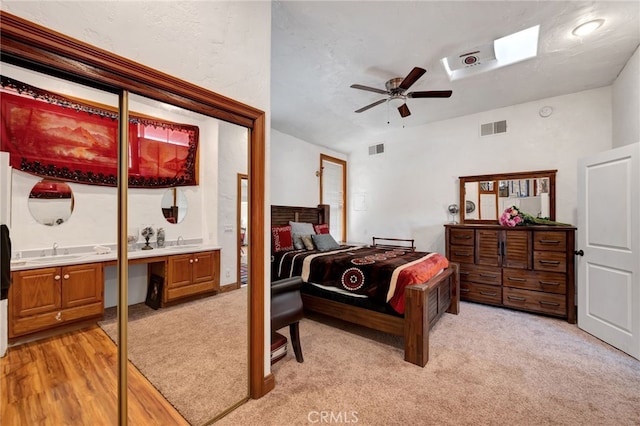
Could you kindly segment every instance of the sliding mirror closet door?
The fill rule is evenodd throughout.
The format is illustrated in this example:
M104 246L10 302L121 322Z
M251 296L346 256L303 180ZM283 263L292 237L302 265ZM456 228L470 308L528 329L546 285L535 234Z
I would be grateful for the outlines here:
M160 295L158 312L171 313L185 303L243 293L238 288L235 266L226 256L236 257L235 216L220 216L221 203L236 203L238 199L221 200L219 187L223 167L219 152L224 141L237 139L221 136L220 123L233 123L238 129L237 133L247 146L244 158L245 166L229 167L224 174L246 173L249 177L248 243L251 247L248 264L251 285L239 299L239 307L232 308L240 316L231 322L242 330L237 332L226 329L227 323L216 321L217 330L228 336L234 333L246 339L231 346L244 348L229 365L214 360L225 348L213 343L200 346L198 375L203 375L202 362L209 361L242 371L243 379L232 379L243 391L237 395L218 378L209 375L208 380L217 386L203 399L189 395L189 405L193 407L222 395L231 397L215 407L202 410L204 421L214 421L248 398L260 398L273 388L274 382L265 360L268 344L264 341L265 293L264 189L265 185L265 113L260 110L48 29L7 13L2 10L0 18L3 36L0 40L3 61L86 84L96 91L114 94L109 101L98 99L98 110L122 105L119 131L129 137L138 135L129 128L129 113L140 110L138 119L169 122L198 127L199 148L191 162L196 164L197 185L190 181L185 185L172 182L179 188L154 185L139 187L135 184L118 188L109 205L85 203L83 193L74 193L73 212L57 229L72 223L79 214L86 215L88 210L104 207L90 222L88 229L82 229L81 241L92 240L83 248L103 252L109 247L118 253L118 258L104 263L104 298L107 308L117 307L120 345L115 356L106 354L100 358L104 368L98 381L117 380L117 393L106 389L96 398L89 399L109 407L106 414L96 406L83 410L72 418L92 420L103 417L109 424L126 423L127 418L139 424L141 416L147 422L167 424L157 416L163 410L169 416L172 407L165 402L163 408L151 401L153 389L133 364L128 362L127 350L141 345L127 331L135 322L133 305L158 305L156 289ZM182 287L170 297L165 297L165 290L172 287L169 258L187 257L186 265L190 263L187 251L191 253L210 252L208 262L211 273L206 280L206 294L184 293ZM117 170L132 171L134 158L132 148L124 144L123 155L116 162ZM183 348L176 345L160 365L165 369L178 362ZM92 195L113 195L114 187L107 185L92 185L86 190ZM152 200L155 213L142 214L138 200ZM185 386L187 377L176 375L171 384L172 388ZM156 337L167 330L152 326L147 332ZM97 172L87 175L88 179L102 181L103 175ZM156 132L145 129L145 138L153 140ZM171 282L161 289L147 284ZM82 383L90 387L94 383L84 375ZM177 324L175 329L183 331L189 328L183 324ZM226 236L233 238L234 245L226 246ZM177 245L180 240L181 248L169 249L168 244ZM159 238L159 224L163 224L163 238ZM212 282L221 285L220 289L208 287ZM107 223L105 217L116 218L114 223ZM110 235L96 242L103 232ZM135 212L127 210L130 201ZM91 393L80 391L73 394L86 395ZM105 342L111 341L107 335L103 333ZM118 360L117 371L112 364ZM46 241L53 246L58 241ZM131 311L131 321L125 316ZM174 418L169 423L180 424ZM201 127L207 138L200 135ZM165 195L174 189L176 194Z
M146 169L158 174L160 179L179 175L181 180L195 179L189 184L175 183L176 193L182 194L182 202L177 195L169 208L162 203L168 188L128 188L129 228L136 228L140 236L135 250L160 257L161 261L129 266L129 285L128 358L179 412L191 424L206 424L249 398L248 364L248 291L236 287L236 176L238 172L246 172L248 160L247 129L198 113L132 94L129 98L129 117L145 117L145 123L157 122L159 126L137 131L137 142L132 144L132 163L139 162L139 170ZM149 249L142 234L144 229L151 229ZM183 128L196 129L186 138L179 130ZM167 214L167 208L177 212L175 218ZM190 167L195 175L183 171Z
M109 92L3 61L1 65L2 85L0 100L2 104L2 150L10 153L11 190L7 198L11 209L12 256L23 270L13 270L14 277L9 296L11 317L8 321L15 351L29 340L36 340L28 363L23 367L11 366L3 381L9 391L2 398L3 419L9 424L36 424L46 418L48 422L62 424L75 420L89 423L87 412L100 417L105 424L118 424L115 367L117 335L108 336L100 326L105 307L117 305L117 293L102 292L104 275L112 275L111 282L115 281L115 267L102 262L92 249L95 245L107 245L113 250L117 235L116 194L114 182L97 178L95 159L99 158L103 169L117 174L118 96ZM129 405L133 417L142 415L146 408L138 402ZM44 257L52 262L35 263L27 259ZM58 398L54 395L75 395L75 398Z

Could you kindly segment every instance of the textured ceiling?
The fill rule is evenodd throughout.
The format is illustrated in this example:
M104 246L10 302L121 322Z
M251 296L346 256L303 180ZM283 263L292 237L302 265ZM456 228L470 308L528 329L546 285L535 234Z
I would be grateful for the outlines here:
M619 2L495 1L390 1L386 2L342 1L337 2L313 1L273 2L272 13L271 125L274 129L307 141L348 153L358 145L377 142L381 134L396 126L414 126L502 107L609 85L613 82L640 43L640 1ZM451 82L440 62L441 58L463 52L535 25L541 25L537 57L507 67ZM406 76L415 65L428 70L409 90L453 90L453 95L447 99L407 99L412 116L401 119L396 109L385 103L358 114L353 111L385 97L375 93L349 88L354 83L384 89L384 83L391 78ZM606 19L605 24L596 32L582 38L571 35L571 31L579 24L595 18Z

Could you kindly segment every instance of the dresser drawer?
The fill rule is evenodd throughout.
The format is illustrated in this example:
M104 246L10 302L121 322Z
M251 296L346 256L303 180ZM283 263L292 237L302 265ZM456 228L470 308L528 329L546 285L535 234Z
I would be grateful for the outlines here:
M502 294L500 286L496 286L465 282L460 282L460 296L461 300L471 301L490 304L500 305L502 302Z
M460 277L461 281L465 281L475 283L494 285L502 285L502 273L500 268L466 265L460 265Z
M450 244L454 245L469 246L475 246L475 233L473 229L450 229Z
M512 307L532 311L562 316L566 316L566 298L564 295L505 287L503 287L503 302L504 306Z
M534 251L534 270L551 271L555 272L559 272L566 273L566 252L546 251Z
M504 286L525 289L561 294L566 294L566 275L561 273L548 272L528 271L517 269L510 269L504 268L503 273L502 282Z
M467 246L451 245L450 248L449 259L451 262L462 263L467 263L474 264L474 246Z
M565 252L567 247L566 232L542 231L534 231L534 250L541 251L550 251Z

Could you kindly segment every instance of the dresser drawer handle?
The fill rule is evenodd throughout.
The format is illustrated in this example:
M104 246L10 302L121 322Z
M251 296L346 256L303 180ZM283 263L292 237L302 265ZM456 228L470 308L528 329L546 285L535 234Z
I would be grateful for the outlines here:
M462 275L468 275L471 273L467 271L460 271L459 274Z
M472 255L468 253L455 252L454 254L457 256L464 257L468 257Z
M558 240L548 240L542 239L538 241L542 244L546 244L555 245L560 243L560 241Z
M544 260L539 260L539 263L544 264L554 265L558 265L562 262L558 261Z
M553 302L539 301L539 304L542 305L546 305L551 306L558 307L561 305L558 303Z
M518 301L526 301L526 298L524 297L508 296L507 296L509 300Z
M545 281L541 280L538 282L542 285L546 285L559 286L560 284L559 282Z
M470 291L470 289L462 288L460 288L461 293L462 292L466 292L465 293Z
M482 295L491 296L495 296L498 294L494 292L486 292L480 291L481 296Z
M526 281L526 279L513 277L507 277L508 282L509 281L524 282Z
M485 273L480 273L480 275L481 277L496 278L497 276L498 275Z
M453 238L456 239L471 239L471 236L467 235L460 236L458 235L454 235Z

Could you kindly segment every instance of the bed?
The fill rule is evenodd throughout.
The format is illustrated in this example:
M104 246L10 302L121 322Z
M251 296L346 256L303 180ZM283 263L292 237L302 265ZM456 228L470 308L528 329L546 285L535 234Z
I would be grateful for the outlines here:
M404 337L404 360L424 368L429 358L429 331L445 312L459 314L459 272L458 265L445 260L445 267L435 271L416 274L414 278L434 275L427 280L415 282L405 280L393 293L391 300L387 301L381 296L374 296L371 290L362 290L364 294L347 294L343 291L335 291L331 284L319 287L318 273L329 275L330 263L315 264L322 259L338 262L340 258L351 257L351 262L357 266L359 259L371 259L378 255L392 258L390 262L399 262L404 256L411 265L422 265L432 253L416 252L412 240L389 238L373 238L373 244L361 245L343 245L322 252L301 249L283 250L276 247L279 243L276 231L292 222L312 224L317 231L323 226L327 229L329 221L329 208L326 204L315 207L275 206L271 207L272 235L272 281L292 275L301 275L305 283L301 290L305 310L315 312ZM355 289L359 283L356 276L353 283ZM392 290L382 289L390 297ZM343 283L347 273L346 269L343 275ZM438 261L433 265L443 265ZM322 271L314 272L314 267Z

